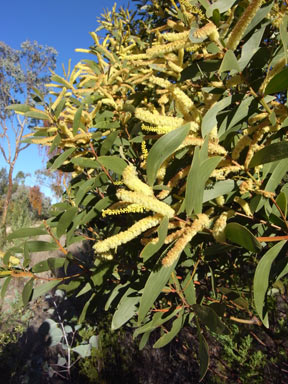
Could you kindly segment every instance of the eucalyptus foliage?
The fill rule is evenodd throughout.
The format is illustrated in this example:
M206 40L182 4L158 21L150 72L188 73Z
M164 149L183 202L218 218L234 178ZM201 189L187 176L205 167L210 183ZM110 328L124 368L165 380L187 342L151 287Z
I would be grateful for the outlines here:
M287 256L287 173L288 169L287 114L287 5L281 1L239 1L173 0L160 4L138 1L138 13L115 9L102 15L99 28L107 33L103 40L93 31L91 48L76 50L91 53L91 59L81 61L62 76L53 74L50 94L56 98L38 112L28 105L14 106L15 111L44 120L44 126L35 127L33 136L26 141L50 147L50 154L57 152L48 164L51 169L63 171L72 176L61 203L54 205L53 216L44 224L52 240L46 243L31 240L31 229L15 232L9 238L23 238L23 245L6 251L1 274L3 278L22 277L30 279L25 288L24 302L38 296L38 288L32 288L38 272L77 262L80 266L80 272L72 276L67 284L58 284L71 295L85 296L86 300L80 319L84 322L87 311L93 314L100 306L113 313L112 330L128 324L134 329L134 337L140 337L140 348L144 347L153 331L160 336L153 347L163 347L174 339L184 326L196 327L199 337L200 376L204 378L209 362L209 354L204 329L223 334L229 333L229 320L270 327L267 301L273 282L279 284L288 271ZM63 233L66 237L66 247L78 240L91 239L94 251L94 260L75 261L58 242ZM29 253L59 246L66 258L50 260L30 268ZM9 267L9 259L16 251L23 254L23 266L15 268ZM58 283L46 283L47 290Z

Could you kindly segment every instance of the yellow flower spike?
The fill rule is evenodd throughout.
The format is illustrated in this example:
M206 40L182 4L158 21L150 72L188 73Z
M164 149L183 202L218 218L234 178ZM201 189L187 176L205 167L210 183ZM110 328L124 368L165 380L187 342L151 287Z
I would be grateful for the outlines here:
M141 146L142 156L143 160L146 160L148 156L148 151L146 146L146 142L144 141L142 141Z
M142 108L136 108L135 113L135 117L144 122L158 126L160 122L162 126L168 126L173 128L177 128L182 125L183 125L184 121L182 118L166 116L163 116L159 114L154 114L147 110Z
M238 203L241 207L247 216L248 216L252 217L253 215L250 209L250 207L248 203L243 199L237 196L234 198L234 202Z
M211 22L208 23L194 32L194 36L197 38L201 38L202 39L208 37L209 37L211 41L215 41L215 42L219 41L219 34L217 28L215 24Z
M126 186L133 191L138 192L140 192L148 196L154 196L152 188L143 182L138 178L136 170L134 166L132 165L128 165L124 170L122 174L123 181Z
M174 262L180 255L186 246L198 232L210 226L210 220L208 216L204 214L199 214L197 218L194 221L191 226L187 227L184 233L176 242L172 249L170 249L166 256L163 258L162 263L164 267L170 267Z
M183 113L183 115L188 115L189 113L193 111L196 112L196 110L193 102L180 88L176 87L172 90L172 93L179 105L181 113ZM199 114L197 113L195 117Z
M156 45L148 49L147 49L146 53L149 57L150 58L156 57L162 54L173 52L183 48L185 48L191 47L196 45L186 40L179 40L166 44L160 45Z
M227 223L228 216L228 212L223 212L216 221L214 225L212 230L212 234L216 242L224 242L226 241L225 230Z
M116 215L128 213L143 213L144 211L144 210L143 206L136 204L131 204L124 208L114 209L108 209L102 210L102 216L104 217L114 215Z
M117 198L122 201L141 205L148 210L158 213L163 216L168 216L168 218L172 218L175 214L175 211L168 204L161 202L154 197L151 197L139 192L132 192L124 190L119 190L116 194Z
M215 199L217 205L221 207L225 204L225 199L223 195L219 196Z
M260 7L263 1L264 0L252 0L249 5L245 10L230 34L228 40L226 44L226 48L234 51L237 47L246 29L254 17L256 13Z
M230 173L237 173L244 169L244 167L240 165L229 165L231 166L227 166L220 168L216 169L211 173L211 177L217 178L215 179L217 180L225 180L226 176Z
M54 102L51 107L52 110L55 110L64 96L67 90L66 86L65 88L64 86L62 90L60 93L57 98Z
M159 224L162 218L159 214L154 216L150 216L142 219L133 225L127 230L119 233L118 234L98 242L93 246L95 252L102 254L107 252L111 249L114 249L123 244L125 244L130 241L139 236L139 235L147 230L152 228Z
M247 135L243 136L242 136L237 143L232 152L232 159L234 160L238 160L242 151L243 151L245 147L249 146L252 141L252 139Z
M175 41L184 39L186 40L188 38L189 34L190 31L185 31L183 32L178 33L174 32L170 32L162 34L162 37L166 40L170 42L174 42Z

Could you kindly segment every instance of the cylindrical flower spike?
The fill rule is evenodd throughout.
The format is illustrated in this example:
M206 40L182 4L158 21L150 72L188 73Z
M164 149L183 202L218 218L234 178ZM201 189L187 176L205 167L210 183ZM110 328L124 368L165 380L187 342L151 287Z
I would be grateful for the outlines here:
M229 37L228 41L225 47L234 51L237 47L246 29L254 17L256 13L260 7L263 1L264 0L252 0L251 2L242 15L233 29Z
M124 184L130 189L136 192L141 192L146 195L149 196L153 196L153 192L152 188L143 182L138 178L136 170L134 166L132 165L128 165L124 170L122 174Z
M210 224L210 220L208 216L205 214L199 214L197 219L195 219L191 226L187 228L185 232L176 242L172 249L170 249L166 256L163 258L162 262L163 266L167 267L171 266L174 262L180 255L186 246L198 232L203 230L204 228L208 228Z
M142 194L144 193L136 192L132 192L124 190L119 190L116 194L117 198L122 201L141 205L148 210L158 213L163 216L168 216L168 218L172 218L175 214L175 211L170 206L165 203L161 202L154 197L149 196Z
M151 228L158 225L162 218L159 214L154 216L150 216L143 219L139 221L133 225L127 230L119 233L118 234L98 242L93 246L95 252L102 254L107 252L111 249L114 249L121 245L126 243L132 240L137 237L142 233Z

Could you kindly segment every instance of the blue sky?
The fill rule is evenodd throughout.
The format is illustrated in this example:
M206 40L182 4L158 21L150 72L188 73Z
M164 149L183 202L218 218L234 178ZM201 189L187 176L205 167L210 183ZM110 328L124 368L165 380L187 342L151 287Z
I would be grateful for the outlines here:
M71 58L73 66L83 58L88 58L88 55L74 52L75 48L88 48L92 43L92 39L89 33L97 28L96 17L103 13L103 9L111 9L116 1L112 0L47 0L49 1L29 0L22 1L2 0L1 6L0 40L14 48L19 48L21 43L26 40L37 40L40 44L54 47L58 52L56 73L62 75L62 62L67 69L68 60ZM44 167L43 158L40 156L38 147L33 145L21 153L16 166L14 176L19 171L32 173L37 169ZM118 0L116 6L124 6L128 4L128 0ZM0 168L5 165L2 157L0 157ZM34 180L30 179L26 181L33 186ZM47 194L50 192L46 189L42 187L42 191Z

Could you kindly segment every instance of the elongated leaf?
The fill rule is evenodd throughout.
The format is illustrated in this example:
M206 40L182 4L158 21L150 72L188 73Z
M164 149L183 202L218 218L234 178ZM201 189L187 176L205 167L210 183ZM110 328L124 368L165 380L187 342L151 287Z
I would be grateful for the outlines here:
M209 350L208 345L203 335L199 332L198 331L199 343L199 353L200 367L199 372L200 378L200 382L202 381L206 374L210 363Z
M286 91L288 87L288 66L281 71L281 72L277 74L272 78L268 84L265 89L265 95L278 93L279 92Z
M194 285L194 281L190 272L189 271L185 279L181 284L184 295L187 302L190 305L196 304L196 294Z
M6 109L15 111L16 112L25 113L31 110L32 108L31 106L24 104L12 104L8 106L7 105Z
M229 193L233 190L235 186L235 182L232 180L227 180L220 181L215 183L212 189L210 189L204 190L203 201L203 203L214 199L218 197Z
M34 283L34 278L33 278L29 280L25 285L22 292L22 297L23 305L26 306L30 300L32 296L33 287Z
M287 14L282 18L282 22L280 26L280 34L283 46L286 59L286 63L288 63L288 34L287 30L288 22L288 18Z
M94 292L86 302L84 305L81 313L78 320L78 324L82 324L85 320L87 311L91 303L91 302L95 296L96 295Z
M127 166L127 163L121 158L117 156L101 156L97 158L97 160L100 164L106 168L107 168L120 175L122 175L122 174L124 170Z
M134 316L137 310L137 304L139 303L140 295L139 297L139 292L134 289L130 287L121 299L115 312L112 319L111 330L115 330L119 328Z
M174 339L184 326L187 315L184 314L184 310L182 310L177 316L175 320L174 320L171 328L169 332L165 333L154 343L153 348L162 348Z
M4 300L5 295L8 288L10 282L12 278L11 276L7 276L5 280L3 284L2 282L1 293L1 299ZM8 272L11 273L11 271Z
M178 261L179 257L170 267L166 267L161 264L161 257L159 261L160 262L156 265L156 269L152 271L145 285L142 296L140 300L140 305L138 315L138 323L141 323L145 317L147 313L152 306L154 302L160 294L170 277Z
M269 4L259 9L249 25L248 26L243 36L243 38L253 30L266 16L269 13L273 6L274 2L272 2Z
M77 149L72 147L67 150L60 155L59 155L50 168L50 170L55 170L59 168L67 159L75 150L75 149Z
M260 47L259 46L263 36L265 30L265 26L263 26L263 27L254 33L247 42L243 45L242 50L241 57L238 63L242 72L245 67L246 67L254 55L256 54Z
M230 96L229 96L214 104L207 112L204 116L202 121L201 128L202 137L205 138L207 134L209 134L214 127L217 126L217 120L216 118L218 113L224 109L231 104L232 97Z
M201 155L203 158L203 146L200 152L197 146L195 149L191 167L187 179L187 184L185 196L185 202L187 215L190 216L193 212L196 214L202 212L202 208L204 192L205 185L212 172L221 161L222 157L217 156L203 160L201 159Z
M262 247L261 245L254 235L245 227L237 223L228 223L226 227L225 232L226 239L230 240L230 241L239 245L250 251L255 252L259 252L259 249L260 251Z
M207 9L207 10L206 14L209 19L213 14L213 11L217 9L219 10L220 14L225 12L231 8L236 1L237 0L219 0L215 2Z
M60 238L65 232L70 225L76 215L78 211L78 208L76 207L72 207L66 211L61 217L58 223L57 228L57 236Z
M37 236L45 234L47 234L47 232L45 229L41 228L21 228L17 230L7 236L7 239L10 240L18 238L22 238L27 237Z
M30 252L38 252L49 251L58 249L58 248L57 244L39 240L34 240L36 241L27 241L27 246Z
M99 169L101 168L101 164L97 161L94 159L87 158L81 157L76 157L78 158L73 158L71 161L72 163L81 167L82 168L86 168Z
M49 115L43 111L36 110L32 110L27 112L24 114L27 118L28 117L41 120L49 120Z
M58 285L61 281L57 280L53 280L46 283L36 286L33 291L32 300L34 300L39 297L44 295L49 292Z
M281 241L268 250L258 263L254 277L253 287L254 299L255 307L258 314L265 327L269 328L269 321L267 312L264 312L265 299L269 284L269 277L272 264L283 247L286 241Z
M233 51L231 50L227 50L222 61L221 65L219 69L219 73L221 74L223 72L228 71L233 73L233 74L237 73L241 71L239 64L235 55Z
M80 125L81 117L83 109L83 107L85 106L81 105L76 112L74 116L73 125L73 135L75 136L78 132L79 127Z
M100 154L101 156L106 155L107 152L109 152L115 141L118 136L119 132L117 131L115 131L113 132L107 136L107 137L103 142L100 150Z
M165 160L174 153L174 152L180 145L188 134L190 129L190 124L185 125L180 127L168 133L160 138L152 147L149 153L147 160L147 176L149 185L153 185L156 177L157 172Z
M82 359L89 357L91 354L91 345L89 344L82 344L72 348L72 350L80 355Z
M206 326L213 332L217 333L218 334L229 334L229 331L225 324L221 321L216 312L210 307L197 304L193 304L193 309L202 323Z
M274 169L265 187L265 190L270 192L274 192L275 190L279 185L288 170L288 164L286 159L282 159L284 160L279 161L275 168ZM259 202L254 212L258 212L263 206L265 202L266 201L263 197Z
M159 226L158 231L158 235L159 239L157 243L156 244L150 243L147 244L142 251L140 255L140 257L142 257L144 262L145 262L157 252L161 248L164 243L168 230L168 223L169 221L166 215L162 220Z
M162 325L163 324L167 322L177 315L181 310L182 312L182 308L178 307L180 308L172 309L170 314L158 312L154 313L151 321L136 329L133 335L134 340L137 336L146 332L151 332Z
M261 164L264 164L288 158L288 142L286 141L281 141L283 142L273 143L267 146L255 153L249 164L249 168L252 168Z
M96 178L91 178L82 183L75 197L75 204L78 206L81 202L87 192L92 189L92 187L95 182Z

